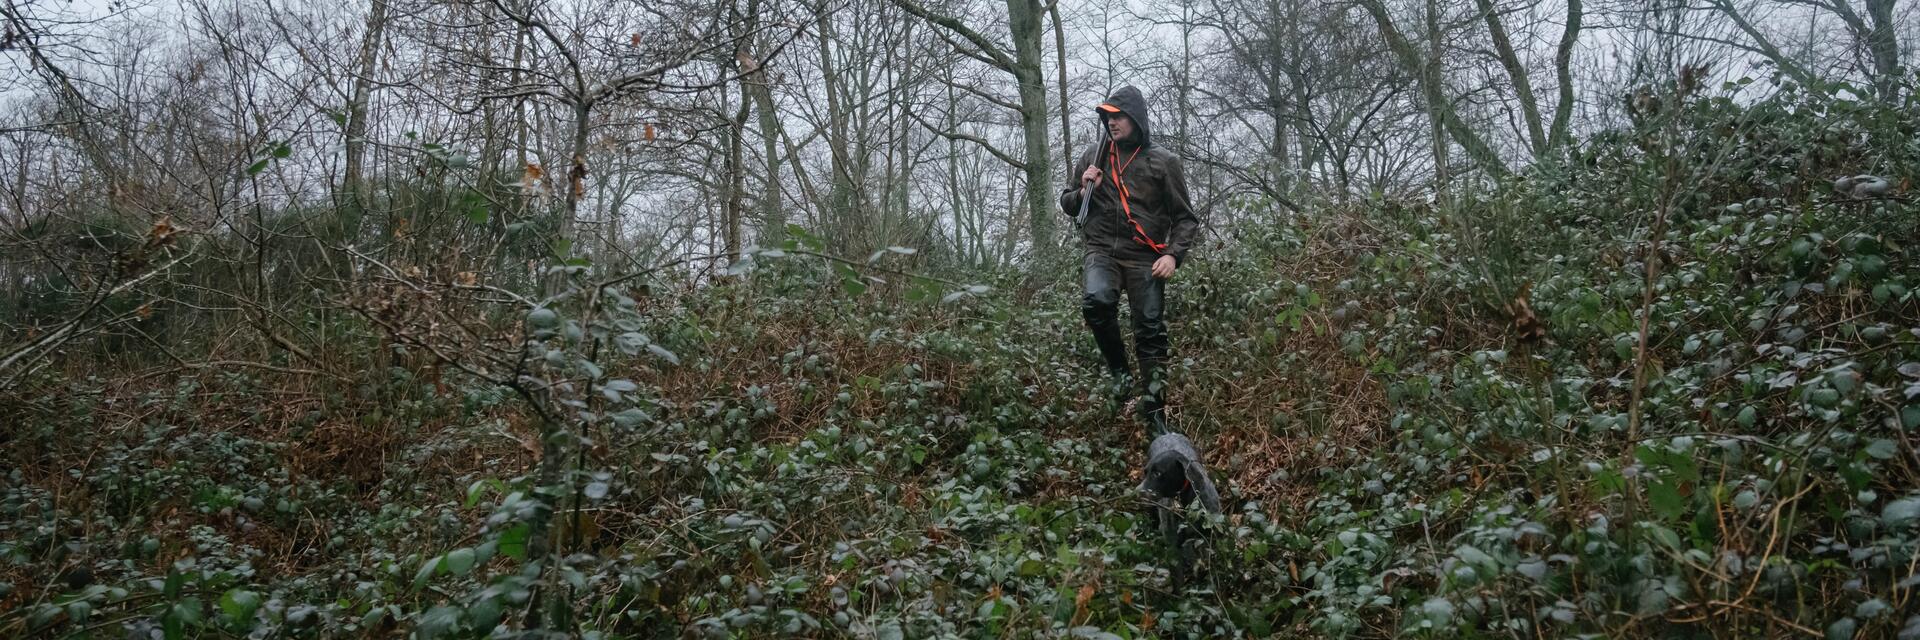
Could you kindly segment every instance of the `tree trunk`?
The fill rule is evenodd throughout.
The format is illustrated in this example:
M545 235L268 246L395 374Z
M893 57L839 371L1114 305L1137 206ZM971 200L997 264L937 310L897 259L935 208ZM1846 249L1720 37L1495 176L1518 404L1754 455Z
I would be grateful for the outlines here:
M931 13L911 0L893 0L895 5L963 37L978 48L982 59L1013 76L1018 83L1020 100L1018 105L1026 151L1026 159L1017 162L1002 156L1008 163L1022 168L1026 182L1023 198L1026 204L1033 254L1050 252L1055 245L1056 215L1052 212L1054 196L1048 140L1048 109L1043 67L1044 42L1041 5L1038 0L1006 0L1009 27L1016 54L1010 58L998 45L954 18ZM1002 244L1011 244L1016 234L1007 233ZM1010 230L1017 227L1017 214L1010 217Z
M526 97L514 98L514 120L516 165L513 170L517 171L525 169L529 164L528 145L530 125L526 112ZM528 27L523 24L516 27L512 62L514 69L511 75L515 87L525 81L525 73L521 70L527 58L531 34Z
M1571 58L1582 28L1583 13L1582 0L1567 0L1567 11L1564 29L1556 51L1555 62L1556 81L1558 85L1558 100L1549 133L1548 143L1549 149L1558 149L1569 142L1570 118L1575 99L1574 85L1571 70Z
M1865 6L1871 22L1867 42L1876 72L1875 83L1882 100L1892 102L1899 98L1901 74L1899 43L1895 33L1894 0L1865 0ZM1844 3L1850 0L1833 0L1837 3Z
M1191 104L1192 71L1193 53L1192 37L1195 26L1193 8L1190 3L1182 3L1180 27L1181 31L1181 44L1180 75L1176 86L1177 94L1177 139L1180 145L1179 151L1183 154L1187 152L1191 140L1189 128L1190 118L1193 111Z
M1033 252L1037 255L1050 251L1055 243L1054 188L1053 190L1047 126L1048 108L1042 70L1043 31L1040 17L1041 8L1038 0L1006 0L1009 13L1009 23L1016 52L1013 74L1019 84L1021 119L1026 146L1025 168L1026 194Z
M949 205L955 231L955 243L963 264L975 264L980 239L965 215L965 203L959 177L959 140L950 137L946 139L947 148L946 177ZM955 83L946 83L946 113L948 117L946 127L951 130L957 128L958 122L954 116L958 107Z
M1439 122L1475 163L1490 174L1506 175L1508 170L1495 151L1475 132L1464 124L1445 97L1437 61L1430 66L1419 51L1394 24L1381 0L1357 0L1374 20L1381 34L1404 68L1416 75L1426 98L1425 102L1431 119Z
M742 256L742 223L745 207L745 171L743 154L746 122L751 112L752 101L747 95L744 65L754 64L750 56L746 36L752 32L750 22L743 31L735 34L737 41L736 48L727 59L721 61L721 68L741 77L737 109L727 123L726 152L726 183L724 229L725 254L730 262L738 262ZM729 3L729 24L739 24L742 18L737 1ZM723 107L730 97L726 85L720 87L720 99Z
M850 171L850 155L846 119L840 99L841 84L832 55L834 36L831 14L823 13L819 20L819 54L821 59L823 87L827 102L827 127L826 136L830 154L829 170L831 182L828 198L829 210L823 212L822 224L830 229L825 235L837 250L845 250L849 245L847 236L852 230L861 228L861 212L856 210Z
M372 90L372 77L375 73L378 52L382 45L388 7L387 0L372 0L367 17L343 130L345 146L344 187L350 201L350 207L357 212L367 205L368 195L364 184L365 140L368 121L368 104Z
M737 110L728 123L726 169L728 178L725 223L725 251L730 261L735 262L741 260L742 242L742 220L744 216L745 176L743 152L746 121L750 114L752 102L742 94Z
M584 194L584 185L587 174L588 145L590 140L592 102L584 97L584 89L572 105L574 119L570 155L571 161L564 186L566 214L559 228L559 237L565 240L573 240L580 200Z
M1283 47L1290 42L1283 37L1282 23L1290 33L1297 24L1291 15L1282 17L1278 3L1269 2L1267 8L1272 21L1265 26L1264 35L1268 58L1262 80L1265 85L1267 106L1272 122L1269 156L1271 165L1270 178L1279 192L1290 196L1292 191L1289 166L1292 162L1289 135L1292 120L1290 98L1305 98L1305 91L1289 90L1293 79L1283 70L1283 61L1288 60Z
M1488 29L1496 56L1513 84L1516 98L1526 125L1531 149L1536 158L1545 153L1549 143L1528 74L1514 49L1503 21L1492 0L1475 0Z
M778 141L781 124L771 91L771 77L766 67L769 61L765 50L753 59L754 69L742 79L742 89L747 98L751 99L758 115L758 129L761 137L765 166L764 191L761 202L759 242L764 246L772 246L784 236L786 221L780 180L781 164ZM748 0L746 32L751 33L757 32L760 0Z
M916 228L910 208L912 188L917 181L913 173L915 162L915 146L911 142L912 123L904 114L899 106L889 109L899 127L897 146L898 152L898 163L894 196L897 200L894 204L902 229ZM915 77L917 57L913 48L909 47L903 51L901 64L895 75L898 105L904 105L910 100L913 92L905 86L906 81ZM909 22L904 25L902 41L913 42L913 23ZM888 242L892 244L899 235L898 231L888 237Z
M1048 8L1053 27L1056 50L1056 69L1061 110L1060 115L1062 126L1061 135L1064 166L1072 167L1075 151L1071 142L1071 116L1072 110L1069 103L1069 95L1064 32L1058 2L1053 2Z
M1435 0L1426 0L1424 15L1428 49L1419 71L1422 86L1429 87L1426 95L1429 118L1431 125L1431 139L1434 168L1434 189L1444 203L1450 178L1448 166L1450 162L1448 144L1445 132L1446 119L1440 114L1451 109L1442 87L1444 78L1441 65L1443 46L1439 24L1439 3Z

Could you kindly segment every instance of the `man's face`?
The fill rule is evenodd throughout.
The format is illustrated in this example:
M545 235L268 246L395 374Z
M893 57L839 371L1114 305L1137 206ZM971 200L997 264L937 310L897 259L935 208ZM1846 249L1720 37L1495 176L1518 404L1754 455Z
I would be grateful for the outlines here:
M1134 124L1129 117L1123 114L1114 114L1108 116L1105 121L1111 140L1126 140L1134 133Z

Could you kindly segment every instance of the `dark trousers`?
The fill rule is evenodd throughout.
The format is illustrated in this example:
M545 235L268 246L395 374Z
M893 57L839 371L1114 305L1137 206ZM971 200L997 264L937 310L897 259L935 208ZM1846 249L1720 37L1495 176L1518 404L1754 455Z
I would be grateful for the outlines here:
M1123 291L1128 301L1133 339L1142 383L1149 401L1140 408L1149 412L1157 411L1163 397L1162 366L1168 354L1167 326L1163 317L1165 281L1151 276L1151 262L1116 257L1097 251L1086 253L1083 262L1083 316L1110 371L1116 375L1127 375L1132 371L1117 320L1118 304Z

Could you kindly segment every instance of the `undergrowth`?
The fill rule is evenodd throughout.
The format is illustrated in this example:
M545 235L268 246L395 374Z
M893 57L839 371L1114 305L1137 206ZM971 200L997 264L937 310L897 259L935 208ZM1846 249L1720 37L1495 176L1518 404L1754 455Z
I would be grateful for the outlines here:
M758 252L752 271L695 286L661 277L644 290L605 291L625 314L599 325L590 307L475 313L497 332L454 344L476 349L527 334L530 357L583 383L534 393L479 376L371 321L344 331L366 341L358 374L344 379L254 369L147 378L73 363L0 400L6 467L0 511L0 636L473 637L545 628L590 637L937 636L1919 637L1920 461L1920 307L1919 216L1903 190L1920 162L1913 110L1851 102L1829 93L1788 91L1756 104L1694 97L1659 126L1591 141L1579 152L1448 204L1379 201L1288 216L1245 202L1253 223L1226 229L1171 285L1173 422L1204 450L1228 509L1208 521L1196 581L1174 590L1165 549L1135 491L1145 432L1110 404L1078 312L1075 278L990 274L975 286L946 286L884 268L908 257L832 263L809 256L805 229L786 248ZM1901 187L1873 198L1833 190L1832 177L1872 173ZM572 458L563 477L540 477L557 452Z

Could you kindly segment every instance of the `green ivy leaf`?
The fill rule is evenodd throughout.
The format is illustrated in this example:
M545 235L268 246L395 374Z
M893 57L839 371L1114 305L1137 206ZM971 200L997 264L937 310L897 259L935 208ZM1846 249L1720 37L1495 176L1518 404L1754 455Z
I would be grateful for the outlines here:
M483 194L474 190L467 190L461 199L466 219L475 224L485 224L489 218L488 202Z
M224 614L232 621L251 627L254 613L257 609L261 601L259 594L236 588L226 592L218 601L218 605Z
M786 226L788 235L797 242L798 246L803 246L815 252L824 250L825 244L821 239L808 231L803 227L791 223Z
M624 428L635 428L647 422L651 418L646 413L636 408L630 408L615 413L610 416L617 426Z
M446 569L451 575L462 576L470 572L476 564L476 559L474 550L470 548L460 548L447 553L445 559Z
M1881 519L1886 526L1895 528L1903 526L1920 518L1920 498L1906 498L1888 503L1882 510Z
M499 542L498 550L503 555L518 560L526 559L526 547L529 530L529 526L523 523L502 532Z
M464 508L470 508L476 505L483 496L486 489L492 484L497 483L497 480L487 479L482 479L471 483L468 489L464 504Z
M1897 452L1897 444L1892 439L1877 439L1870 442L1866 448L1866 453L1870 456L1877 459L1884 460L1893 458Z
M1454 551L1454 555L1464 562L1473 565L1493 565L1497 564L1494 558L1483 551L1472 545L1462 545Z
M496 626L502 617L503 610L498 598L487 598L483 597L468 606L467 613L474 629L491 629Z
M1678 534L1671 529L1657 524L1649 523L1645 523L1646 530L1650 538L1659 543L1675 549L1681 549L1681 540Z
M61 607L50 605L42 605L35 609L33 614L28 619L28 629L38 629L52 623L63 611Z
M203 607L199 599L194 597L187 597L173 605L168 611L164 625L166 635L169 639L185 637L185 630L189 627L197 627L201 624Z
M448 606L435 606L427 611L420 619L415 630L418 637L424 640L430 640L440 637L449 633L457 627L459 620L459 610Z
M1666 519L1674 519L1679 517L1684 513L1686 505L1685 499L1678 491L1677 487L1672 483L1664 481L1653 481L1648 488L1648 498L1655 513Z
M1858 624L1856 620L1850 617L1843 617L1830 624L1825 633L1826 640L1852 640L1855 636Z
M444 559L441 555L427 559L416 572L411 585L411 589L416 591L422 588L441 565Z
M905 292L905 298L910 301L917 302L925 302L933 299L938 293L937 284L930 280L915 277L911 286Z

